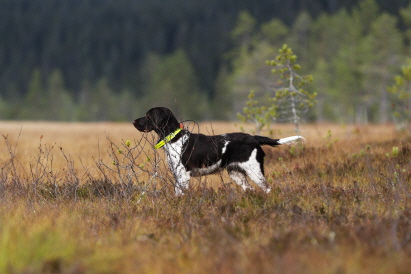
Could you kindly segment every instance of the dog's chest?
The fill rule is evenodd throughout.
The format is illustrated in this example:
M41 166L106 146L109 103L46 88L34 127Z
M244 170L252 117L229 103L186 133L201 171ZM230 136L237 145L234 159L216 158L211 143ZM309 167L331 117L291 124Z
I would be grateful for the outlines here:
M168 143L164 146L168 163L171 169L176 169L177 167L182 165L181 156L183 152L184 145L187 141L188 140L188 136L187 135L183 135L182 137L177 140L177 141L172 143Z

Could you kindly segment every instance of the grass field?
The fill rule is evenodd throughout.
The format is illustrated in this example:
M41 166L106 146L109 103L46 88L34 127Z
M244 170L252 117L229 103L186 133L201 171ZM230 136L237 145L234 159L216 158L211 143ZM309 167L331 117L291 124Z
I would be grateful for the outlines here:
M191 189L182 198L173 195L173 180L163 161L163 153L152 151L151 144L158 138L152 135L144 138L130 124L100 123L81 124L67 123L0 122L0 239L0 273L409 273L411 266L411 136L397 131L390 125L373 126L303 125L301 133L307 140L303 145L275 147L266 147L266 176L273 191L267 195L258 191L244 192L231 182L225 173L194 179ZM200 123L200 132L217 134L239 130L233 123ZM280 125L272 132L276 138L294 135L292 126ZM197 126L187 125L197 131Z

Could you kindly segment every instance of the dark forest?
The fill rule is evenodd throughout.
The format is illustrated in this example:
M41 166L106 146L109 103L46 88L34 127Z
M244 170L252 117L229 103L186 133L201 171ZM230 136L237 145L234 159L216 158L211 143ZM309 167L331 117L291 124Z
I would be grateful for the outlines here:
M380 104L382 97L388 105L396 100L386 95L387 87L393 83L394 76L399 73L409 52L411 9L407 1L357 1L349 0L345 1L215 0L203 1L181 0L172 1L108 0L0 0L0 119L63 120L67 121L128 120L153 105L167 105L186 118L201 119L233 119L244 103L251 88L259 91L260 96L265 96L264 88L259 86L256 74L283 44L288 44L296 53L305 73L313 74L314 81L309 88L319 93L318 104L307 117L310 121L383 122L391 119L390 112ZM381 108L387 113L381 115Z

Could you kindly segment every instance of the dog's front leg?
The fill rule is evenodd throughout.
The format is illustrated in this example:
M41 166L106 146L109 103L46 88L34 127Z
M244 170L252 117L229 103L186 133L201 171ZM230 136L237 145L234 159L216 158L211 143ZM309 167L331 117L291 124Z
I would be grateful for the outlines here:
M169 167L173 174L175 179L175 192L177 196L182 195L184 190L188 189L190 179L191 175L189 170L188 172L183 164L181 157L182 151L182 143L177 142L171 145L166 144L165 148L166 148L167 159Z
M189 185L190 177L191 177L189 172L186 171L185 167L181 164L174 168L174 176L176 181L175 188L175 192L177 196L185 194L182 192L187 189L188 189Z
M190 178L190 174L186 169L182 163L180 158L178 154L176 155L169 153L167 158L169 167L173 174L174 175L175 183L174 188L175 186L175 193L177 196L182 195L184 190L188 189Z

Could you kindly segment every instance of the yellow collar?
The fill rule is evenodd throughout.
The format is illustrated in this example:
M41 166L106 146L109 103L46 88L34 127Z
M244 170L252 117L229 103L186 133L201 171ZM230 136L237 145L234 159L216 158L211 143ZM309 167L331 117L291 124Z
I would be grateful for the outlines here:
M168 135L162 140L157 143L154 147L156 149L158 149L162 147L176 136L183 128L182 124L180 124L180 128L176 129L176 130Z

